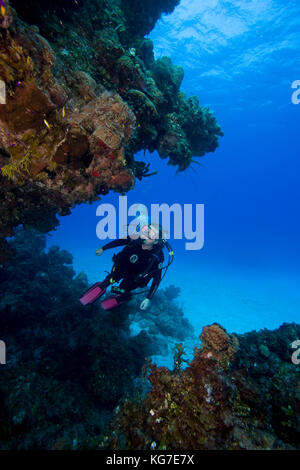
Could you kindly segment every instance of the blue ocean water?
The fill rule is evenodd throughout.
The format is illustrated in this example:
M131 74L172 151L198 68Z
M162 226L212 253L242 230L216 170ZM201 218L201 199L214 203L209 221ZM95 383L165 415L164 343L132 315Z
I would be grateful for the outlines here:
M300 60L298 52L300 45L300 4L295 0L209 0L202 2L195 0L183 0L173 13L162 18L149 36L154 42L156 57L170 56L174 64L182 66L186 74L181 89L188 95L198 95L201 105L208 106L213 110L225 134L217 151L200 159L201 164L179 174L155 153L135 157L151 163L151 170L158 170L158 175L137 182L135 188L128 195L128 203L205 204L205 244L201 251L186 251L184 240L170 240L175 252L175 260L163 282L162 287L173 284L182 288L179 300L198 335L204 325L219 322L230 332L240 333L255 329L276 328L284 322L300 321L300 251L299 247L300 233L299 207L300 195L300 149L299 134L300 106L292 103L292 83L300 78ZM102 279L111 266L111 252L107 252L100 258L95 257L95 250L104 243L96 238L97 211L98 203L76 207L70 216L61 218L59 228L48 236L48 245L58 245L73 253L75 270L87 272L91 283ZM117 207L119 195L113 193L104 197L101 202L112 203Z

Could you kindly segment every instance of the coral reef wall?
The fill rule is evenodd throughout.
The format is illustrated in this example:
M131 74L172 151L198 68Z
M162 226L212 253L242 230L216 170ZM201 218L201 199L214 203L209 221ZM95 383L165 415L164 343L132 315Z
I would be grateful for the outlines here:
M146 357L165 352L166 342L170 340L170 335L183 340L192 333L192 327L183 316L175 323L176 305L170 298L166 304L166 292L156 294L165 304L164 312L151 308L153 318L161 317L152 324L148 321L148 333L145 328L134 334L130 332L131 317L136 317L138 307L131 303L109 312L104 312L98 303L84 308L78 300L89 284L84 274L75 275L72 265L72 256L67 252L56 247L45 251L45 236L35 231L24 231L18 227L15 237L8 243L15 254L0 269L0 339L6 343L6 365L1 365L0 384L0 449L74 449L80 447L96 447L119 400L134 391ZM166 323L172 324L172 331L163 331Z
M152 388L144 400L126 400L114 418L107 440L102 442L107 449L166 449L235 450L298 449L300 441L300 390L299 367L291 362L291 343L300 336L300 324L284 324L278 330L254 332L243 335L229 335L220 325L214 324L203 328L200 338L202 343L200 348L196 348L194 358L187 368L183 370L178 367L178 359L173 371L149 363L148 375ZM182 358L182 351L178 349L177 359Z
M56 214L66 215L75 204L95 200L110 190L125 192L133 187L135 179L150 175L148 164L134 161L134 153L140 150L158 151L159 155L183 171L189 166L193 158L215 150L222 132L210 110L200 106L197 97L188 98L179 91L184 71L165 57L155 61L152 41L144 37L152 28L162 12L171 12L179 1L174 0L138 2L134 0L52 1L40 2L33 0L26 2L4 0L0 15L0 79L6 84L6 104L0 104L0 247L3 258L5 247L4 237L12 235L14 227L20 224L30 225L46 232L57 225Z

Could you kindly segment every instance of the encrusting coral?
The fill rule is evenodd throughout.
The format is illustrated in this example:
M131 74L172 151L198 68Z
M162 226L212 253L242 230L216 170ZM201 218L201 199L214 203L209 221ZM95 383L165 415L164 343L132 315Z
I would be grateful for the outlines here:
M169 450L188 449L211 450L297 449L299 445L300 421L300 383L297 369L289 357L291 340L300 335L300 324L284 325L274 332L265 330L244 335L230 335L218 324L204 327L200 336L201 348L195 348L194 358L185 370L179 368L183 352L181 344L177 347L173 372L165 367L158 367L150 361L148 365L148 378L152 386L145 398L137 400L125 400L122 406L118 409L107 436L99 445L103 448L116 449L146 449ZM271 352L266 357L267 344L272 345Z
M188 99L179 91L183 75L183 68L173 65L169 58L154 59L152 41L145 38L162 12L170 12L178 4L178 0L166 0L158 2L145 2L137 8L137 1L106 0L80 1L27 2L3 0L4 8L0 14L0 77L6 84L6 104L0 105L0 189L1 193L0 212L0 235L3 249L6 242L2 239L11 234L16 226L23 223L37 228L46 226L50 229L56 226L55 214L65 215L76 204L97 199L111 190L123 193L133 188L135 179L151 175L149 167L142 162L135 162L134 154L140 150L158 151L162 158L167 158L182 171L190 165L194 156L201 156L216 149L221 131L214 116L193 97ZM37 208L42 199L44 215Z

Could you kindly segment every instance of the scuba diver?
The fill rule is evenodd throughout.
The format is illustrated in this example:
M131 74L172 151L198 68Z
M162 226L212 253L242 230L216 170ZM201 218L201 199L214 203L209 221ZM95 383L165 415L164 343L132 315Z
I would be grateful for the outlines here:
M152 280L150 289L146 297L140 304L140 309L145 310L149 307L152 298L157 290L173 259L174 254L169 243L165 240L162 227L157 224L151 223L145 225L141 228L137 238L129 237L115 240L96 250L96 255L101 256L103 252L109 249L124 246L123 250L112 257L114 264L111 271L103 281L95 284L81 297L80 302L84 305L90 304L94 302L105 293L108 287L112 285L111 291L114 295L105 299L101 304L104 310L109 310L120 305L125 301L130 300L132 296L131 291L137 288L144 287ZM165 246L168 250L169 258L167 265L163 267L164 259L164 255L163 250ZM119 286L112 286L117 283L122 280ZM165 270L163 277L162 270Z

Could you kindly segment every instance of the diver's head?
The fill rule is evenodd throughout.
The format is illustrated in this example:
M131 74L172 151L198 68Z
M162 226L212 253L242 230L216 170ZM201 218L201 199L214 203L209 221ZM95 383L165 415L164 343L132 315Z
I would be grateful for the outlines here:
M162 242L163 240L163 230L161 226L161 225L155 223L151 223L143 226L140 231L140 236L143 241L144 244L150 247L151 246L155 245Z

